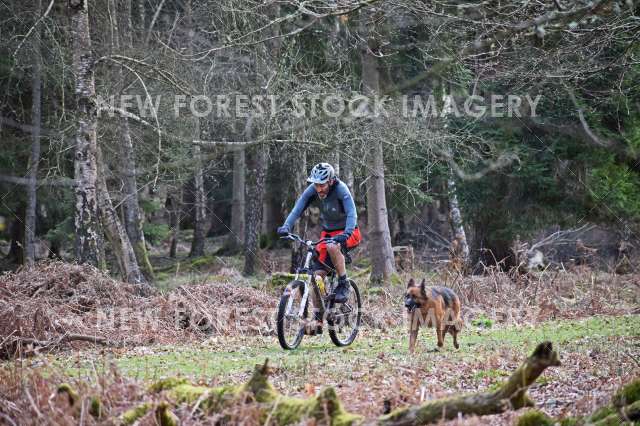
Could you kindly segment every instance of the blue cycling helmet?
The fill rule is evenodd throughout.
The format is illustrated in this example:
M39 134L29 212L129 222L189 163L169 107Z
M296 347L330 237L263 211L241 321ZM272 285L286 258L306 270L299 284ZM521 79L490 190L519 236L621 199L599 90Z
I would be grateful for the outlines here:
M324 184L328 182L335 177L335 171L333 167L328 163L322 163L318 164L314 166L306 182L317 184Z

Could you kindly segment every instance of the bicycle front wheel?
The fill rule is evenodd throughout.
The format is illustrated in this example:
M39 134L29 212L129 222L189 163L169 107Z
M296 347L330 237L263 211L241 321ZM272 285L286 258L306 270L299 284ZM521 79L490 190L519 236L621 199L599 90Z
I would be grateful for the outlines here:
M335 345L340 347L350 345L355 339L358 333L361 321L362 311L362 306L360 294L358 288L353 280L349 280L351 288L348 300L342 304L336 304L333 300L329 302L327 317L330 338Z
M290 282L285 289L279 303L276 323L278 340L281 347L286 350L292 350L298 347L304 335L304 328L308 314L308 299L301 317L299 314L305 287L305 283L299 280Z

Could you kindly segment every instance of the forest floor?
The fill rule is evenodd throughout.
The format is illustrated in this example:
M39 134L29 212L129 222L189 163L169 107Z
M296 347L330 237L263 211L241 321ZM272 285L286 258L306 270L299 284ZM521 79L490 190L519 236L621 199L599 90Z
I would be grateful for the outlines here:
M208 272L192 273L152 296L137 296L135 290L89 268L57 263L43 265L36 272L23 271L0 278L0 347L7 355L13 330L21 330L22 335L46 339L60 332L98 335L125 342L124 347L96 346L82 342L35 350L27 345L20 349L34 356L20 356L0 362L0 395L15 395L0 400L0 413L23 413L22 423L40 423L38 413L51 412L50 393L63 381L88 393L118 385L124 396L109 408L115 417L142 396L148 384L162 377L181 376L201 384L216 386L246 382L254 366L268 360L274 371L269 381L285 395L307 397L327 386L333 386L347 410L374 419L382 413L385 404L395 408L455 394L495 389L531 352L538 343L549 339L560 353L562 366L549 368L528 392L539 408L553 417L588 414L608 401L617 387L640 375L640 277L633 275L617 276L584 270L576 272L548 272L515 278L501 273L444 281L457 291L463 302L465 325L460 337L460 349L454 349L448 336L443 349L434 353L435 330L421 329L416 354L409 354L403 303L404 285L373 291L360 281L364 298L364 323L356 341L347 348L334 347L327 335L305 338L296 351L281 351L274 334L273 319L278 290L269 287L263 279L244 280L227 260L227 265ZM508 412L502 415L453 420L445 424L511 424L521 412ZM190 315L190 325L176 321L176 311ZM242 315L252 306L257 308L246 321ZM155 312L150 316L134 317L136 312ZM108 317L120 308L120 316Z
M283 394L305 396L332 385L348 410L372 418L382 414L384 401L389 400L392 408L450 395L494 389L532 352L536 344L546 340L552 341L561 356L562 366L547 370L530 391L530 396L544 412L555 417L589 413L607 402L614 391L631 377L640 377L640 315L616 317L593 317L588 319L551 321L528 327L469 328L460 337L461 349L455 350L448 338L442 351L434 352L435 334L432 329L422 334L417 352L411 356L407 349L407 336L403 329L377 330L363 330L352 346L345 348L336 348L327 336L305 337L301 346L293 352L282 351L274 337L212 337L196 345L172 346L149 346L118 350L90 350L32 359L26 362L25 367L42 367L56 371L58 375L82 381L94 381L112 366L125 376L141 381L151 382L164 377L178 376L214 386L246 382L255 364L263 363L266 357L275 369L271 381ZM483 424L495 424L501 419L508 423L514 414L481 418Z

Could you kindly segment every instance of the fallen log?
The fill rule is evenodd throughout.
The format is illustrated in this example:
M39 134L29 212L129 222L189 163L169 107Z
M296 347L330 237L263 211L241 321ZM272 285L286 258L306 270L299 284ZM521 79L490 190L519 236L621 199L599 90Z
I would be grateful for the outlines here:
M10 336L4 339L0 344L0 359L10 359L17 356L26 357L35 355L39 352L46 351L53 349L64 343L80 341L109 346L121 347L126 346L126 342L110 340L105 337L76 334L64 334L48 340L40 340L35 338L16 336Z
M492 392L472 394L441 399L420 405L397 409L378 419L378 425L394 426L436 423L444 419L452 419L457 418L459 414L480 416L484 415L499 414L509 409L517 409L534 405L526 393L529 387L542 373L548 367L561 365L557 353L553 348L551 342L542 342L535 350L498 390Z

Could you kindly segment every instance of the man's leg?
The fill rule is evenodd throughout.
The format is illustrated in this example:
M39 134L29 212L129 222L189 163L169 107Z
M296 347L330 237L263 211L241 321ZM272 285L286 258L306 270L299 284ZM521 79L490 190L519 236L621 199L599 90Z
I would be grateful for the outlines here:
M345 259L342 253L340 244L328 243L327 246L327 250L339 277L345 276L346 272Z
M343 253L342 253L340 244L329 243L327 246L327 250L338 275L338 284L334 293L334 301L337 303L345 303L348 299L350 288L349 284L347 280L346 272L345 259Z

